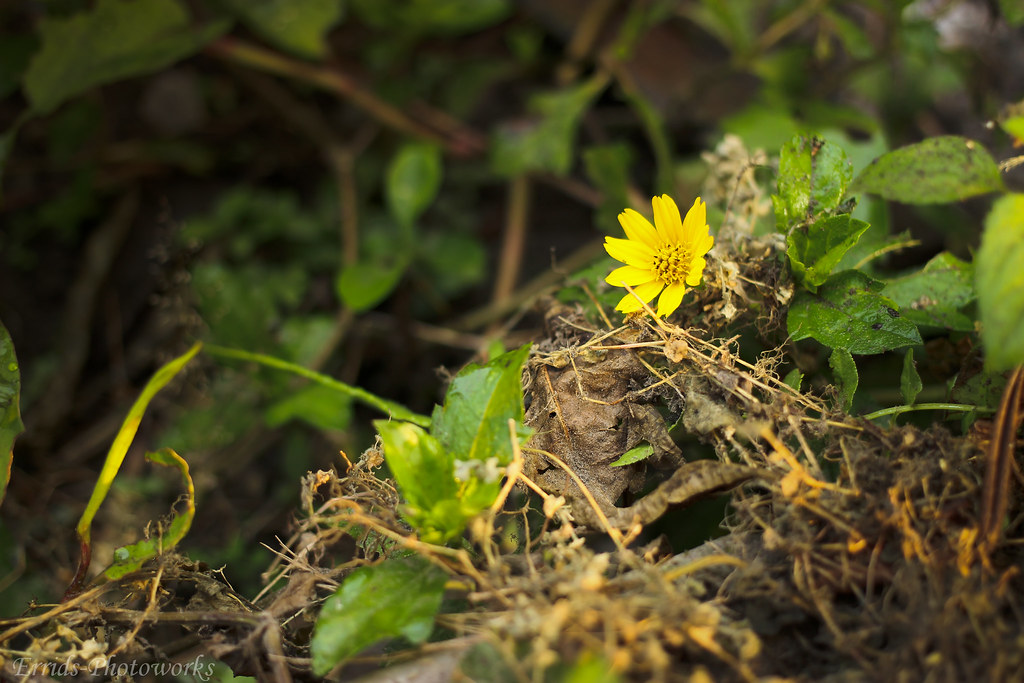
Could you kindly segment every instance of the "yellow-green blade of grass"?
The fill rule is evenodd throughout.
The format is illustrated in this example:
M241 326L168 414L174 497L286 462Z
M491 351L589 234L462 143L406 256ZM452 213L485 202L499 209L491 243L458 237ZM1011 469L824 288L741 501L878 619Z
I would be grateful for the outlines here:
M140 568L147 560L173 548L182 540L189 530L195 513L195 493L187 462L171 448L164 448L155 452L147 452L146 458L154 463L178 469L182 476L186 489L185 509L182 513L175 512L170 522L165 525L161 525L155 537L142 540L137 543L119 548L114 552L114 563L103 572L107 578L114 580Z
M429 427L431 418L416 413L398 403L384 399L362 389L345 383L297 364L271 356L232 348L208 345L205 351L211 355L254 362L273 368L289 372L313 381L339 392L385 413L393 419L407 421L422 427Z
M202 348L202 344L198 342L184 354L167 363L154 373L133 405L113 441L93 491L77 526L77 531L81 544L81 559L74 579L65 594L65 600L80 592L91 560L91 524L100 506L105 498L135 436L145 411L153 397L177 375L182 369Z

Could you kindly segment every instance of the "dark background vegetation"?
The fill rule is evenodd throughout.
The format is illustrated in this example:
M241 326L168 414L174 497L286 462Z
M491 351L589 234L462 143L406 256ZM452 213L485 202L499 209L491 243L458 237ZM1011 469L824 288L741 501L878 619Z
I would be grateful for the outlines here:
M1014 2L754 1L558 0L480 3L474 16L457 2L351 1L326 33L323 54L291 53L242 20L197 54L156 72L97 87L22 125L7 152L0 209L0 317L13 336L22 370L22 411L27 430L18 442L0 529L0 610L16 615L32 597L53 601L71 578L78 550L72 531L124 412L152 370L197 338L287 358L427 413L442 394L446 373L502 343L506 348L543 333L529 306L541 291L555 294L565 275L602 259L601 235L618 233L614 213L667 191L685 205L700 191L707 169L700 156L730 132L772 156L797 131L819 131L845 144L856 166L891 148L930 136L955 133L979 140L999 159L1011 154L1009 137L986 124L1024 93L1024 47L1021 12ZM243 593L254 594L277 537L287 533L305 471L340 465L339 449L353 459L372 442L371 413L270 371L205 362L157 399L97 524L95 557L101 565L116 546L136 540L147 520L161 517L178 494L179 481L143 463L141 450L170 444L190 461L197 488L197 518L186 542L188 555L221 566ZM0 130L8 130L27 108L19 80L39 44L38 23L91 7L89 1L9 1L0 6ZM892 270L918 265L945 248L966 259L976 246L985 199L937 209L889 206L875 220L892 234L907 230L921 243L887 262ZM412 142L432 145L444 160L436 201L405 227L388 202L387 177L397 158ZM237 52L242 43L288 60L286 68L270 71ZM231 3L184 2L196 23L227 14ZM318 84L309 69L336 75L343 86ZM343 269L356 273L359 287L338 287ZM862 372L862 387L873 383L870 367Z

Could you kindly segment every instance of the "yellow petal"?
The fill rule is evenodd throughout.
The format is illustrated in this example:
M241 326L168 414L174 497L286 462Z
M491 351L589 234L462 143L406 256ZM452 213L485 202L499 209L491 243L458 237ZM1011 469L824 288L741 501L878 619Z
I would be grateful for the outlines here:
M627 265L615 269L606 277L605 281L612 285L621 287L625 284L633 287L653 280L657 277L650 268L639 268L631 265Z
M686 278L686 284L691 286L696 286L700 284L703 272L706 266L706 260L700 256L692 260L689 272Z
M709 234L704 237L703 241L698 240L698 244L701 244L701 247L696 250L695 253L697 255L704 255L713 247L714 243L714 237Z
M645 283L633 288L633 292L642 299L644 303L650 302L662 289L663 283L659 281L653 281ZM625 313L641 310L643 306L632 293L627 293L616 307L616 310Z
M618 215L618 219L626 234L628 239L645 244L653 249L659 245L658 233L646 218L634 210L630 209L626 209Z
M686 289L682 283L677 282L668 285L659 297L657 313L658 317L666 317L672 313L679 307Z
M700 197L696 197L693 206L689 209L683 223L682 234L682 238L688 243L697 243L702 236L708 234L708 228L706 220L706 204L702 201Z
M639 268L650 268L653 262L654 252L652 248L642 243L619 238L606 237L604 246L608 253L617 260Z
M656 229L663 240L672 244L679 244L683 238L682 225L678 208L673 199L666 194L652 199Z

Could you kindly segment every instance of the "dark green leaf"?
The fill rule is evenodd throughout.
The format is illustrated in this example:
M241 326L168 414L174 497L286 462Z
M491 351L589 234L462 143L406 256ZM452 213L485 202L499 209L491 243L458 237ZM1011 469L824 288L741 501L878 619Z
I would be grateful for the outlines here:
M882 294L892 299L897 303L902 314L909 320L919 325L928 325L961 331L973 331L974 321L959 311L962 307L974 300L974 266L946 252L934 256L920 271L887 282Z
M438 407L433 414L431 431L457 459L484 461L495 456L499 465L507 465L514 458L508 423L510 418L520 425L523 418L522 369L531 347L527 344L518 349L507 352L482 365L471 364L458 373L447 392L443 407Z
M621 235L621 228L618 223L617 215L630 204L627 191L630 181L631 148L623 142L586 148L583 153L584 168L587 176L596 189L601 191L602 199L597 211L597 225L603 231L613 235Z
M846 252L853 247L870 225L866 222L851 218L848 213L819 219L807 226L798 225L787 236L787 250L794 277L797 282L813 290L826 280Z
M373 26L393 32L399 30L419 34L452 35L473 31L493 25L508 16L512 10L512 4L507 0L350 0L350 7L364 21Z
M400 281L405 271L405 262L391 265L383 265L376 263L357 263L343 267L336 281L337 294L345 306L358 313L372 309L388 297Z
M852 167L841 147L818 138L808 138L797 136L781 149L778 182L778 194L773 196L777 225L780 231L786 231L793 226L808 221L814 216L831 213L839 206L852 176Z
M182 476L186 489L186 496L184 500L185 509L182 513L174 512L170 523L160 525L159 531L152 537L131 545L118 548L114 554L114 562L103 574L110 579L117 579L130 572L137 570L149 559L174 548L184 537L189 530L195 513L195 493L187 462L171 449L166 448L159 451L146 453L147 460L164 466L177 468Z
M854 359L848 350L841 348L835 348L829 358L829 364L833 371L839 393L841 407L845 412L850 409L859 381L858 373Z
M509 124L498 130L493 141L491 163L495 172L503 176L512 177L531 171L546 171L561 175L568 173L572 162L576 132L579 120L605 86L607 80L595 77L574 87L558 91L536 95L530 101L530 111L537 116L534 120Z
M1007 383L1007 378L1005 372L997 372L981 371L967 377L967 371L961 371L956 380L950 392L950 397L953 402L993 409L998 407Z
M323 676L335 667L381 639L402 636L414 643L424 642L432 632L434 618L441 604L447 574L424 558L416 557L386 560L378 565L356 568L325 603L317 620L311 644L312 669L317 676Z
M197 52L208 42L228 29L227 23L217 23L198 29L193 28L183 7L173 0L99 0L93 9L67 18L42 18L39 25L42 47L35 55L24 77L25 90L34 111L40 114L48 113L69 98L95 86L158 70Z
M326 53L325 35L340 19L343 13L343 0L225 0L229 8L251 29L272 44L297 56L315 58L321 57Z
M976 259L975 275L982 329L981 334L986 356L986 368L990 370L1005 370L1024 362L1024 194L1011 194L997 200L986 219L980 247Z
M816 292L798 291L788 312L787 323L790 334L795 341L811 337L830 347L845 349L851 353L872 354L923 342L915 324L902 317L895 302L879 293L885 285L857 271L849 270L832 275Z
M639 462L647 458L653 454L654 450L653 446L646 442L642 442L626 452L616 460L609 465L615 467L623 466Z
M887 199L912 204L948 203L991 192L1004 190L1004 186L996 163L981 144L958 136L940 136L895 150L878 158L860 173L853 185L854 189L878 195Z
M13 342L6 328L0 322L0 504L3 500L10 475L13 458L13 447L15 439L24 429L20 414L20 371Z
M417 142L404 145L393 158L387 171L386 196L391 213L404 228L411 228L415 221L430 205L434 200L440 187L443 169L440 149L435 145Z
M913 357L913 349L908 349L904 359L900 382L901 392L906 405L912 405L923 387L922 381L916 367L916 363Z

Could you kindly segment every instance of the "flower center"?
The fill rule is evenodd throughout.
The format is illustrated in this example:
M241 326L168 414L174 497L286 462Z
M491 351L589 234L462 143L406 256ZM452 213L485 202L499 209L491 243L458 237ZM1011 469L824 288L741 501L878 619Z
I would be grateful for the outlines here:
M652 266L659 279L669 284L685 281L692 261L689 250L678 244L667 244L660 247L655 255Z

